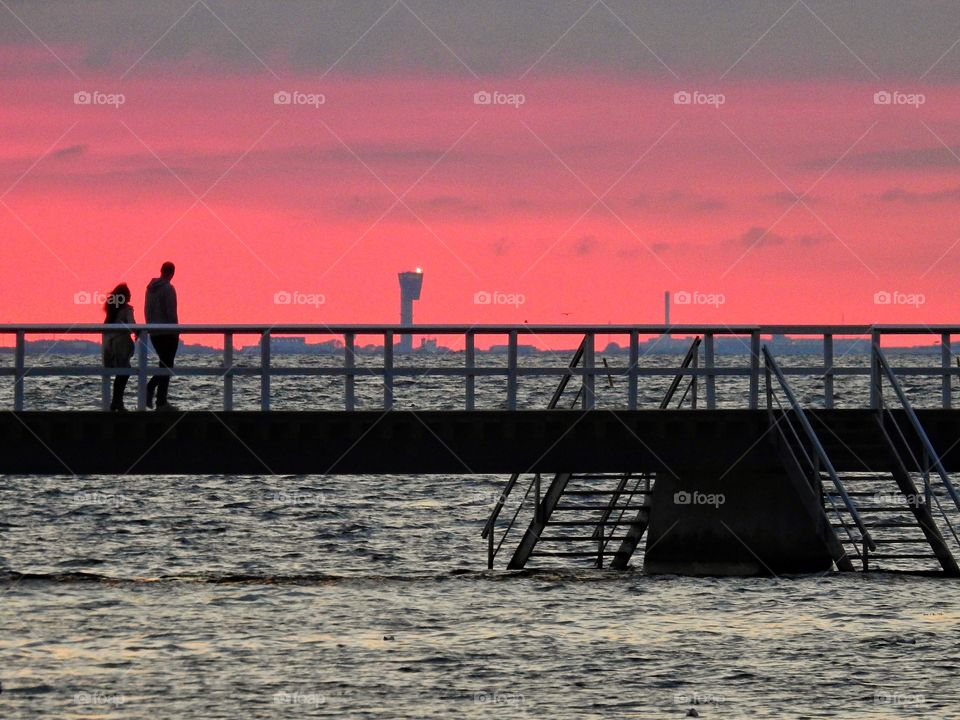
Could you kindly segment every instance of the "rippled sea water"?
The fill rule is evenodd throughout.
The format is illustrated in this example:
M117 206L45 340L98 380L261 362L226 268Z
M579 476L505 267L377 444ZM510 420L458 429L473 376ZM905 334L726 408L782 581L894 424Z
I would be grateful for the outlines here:
M476 718L685 717L692 708L703 718L886 717L960 718L960 581L892 574L838 574L783 578L685 578L562 566L522 572L486 571L486 548L479 531L506 477L471 476L129 477L4 477L0 486L0 718L167 718L306 717ZM96 409L100 381L28 380L27 407ZM429 376L398 382L397 399L405 407L460 406L463 381ZM342 380L279 381L274 408L336 407L342 400ZM175 379L173 397L185 408L215 409L221 395L217 379ZM552 380L523 380L520 403L541 407L552 392ZM866 381L857 377L837 382L838 406L861 403ZM724 378L717 387L721 404L742 405L747 382ZM920 406L939 402L939 381L915 380L908 390ZM503 399L500 380L477 381L480 407L497 407ZM257 405L258 380L237 382L237 408ZM805 403L817 404L822 382L797 378L796 386ZM381 387L368 377L357 393L369 408L379 402ZM642 383L644 405L655 404L669 380ZM276 363L334 363L331 358L277 358ZM76 364L78 358L44 357L36 364ZM603 400L613 405L624 390L617 380ZM435 360L446 367L462 363L462 355ZM187 357L186 364L216 364L216 359ZM815 365L814 358L788 358L791 365ZM0 402L9 407L10 387L1 387ZM866 365L866 358L846 358L850 365Z

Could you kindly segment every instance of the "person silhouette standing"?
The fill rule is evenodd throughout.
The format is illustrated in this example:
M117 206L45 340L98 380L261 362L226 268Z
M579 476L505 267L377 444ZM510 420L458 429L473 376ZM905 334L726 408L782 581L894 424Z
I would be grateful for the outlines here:
M160 277L152 279L146 290L145 308L146 322L150 324L178 324L177 293L171 282L175 273L175 265L171 262L166 262L162 265ZM179 334L173 330L150 331L150 338L159 358L160 367L172 371L179 346ZM152 377L147 386L147 407L154 407L154 395L156 395L156 411L171 411L177 409L168 402L169 375Z
M103 333L103 362L105 368L131 368L130 361L135 351L135 344L128 329L121 329ZM108 297L104 305L105 317L104 324L135 325L134 311L129 302L131 291L125 283L117 286ZM117 375L114 379L110 410L116 412L126 412L123 400L125 390L130 375Z

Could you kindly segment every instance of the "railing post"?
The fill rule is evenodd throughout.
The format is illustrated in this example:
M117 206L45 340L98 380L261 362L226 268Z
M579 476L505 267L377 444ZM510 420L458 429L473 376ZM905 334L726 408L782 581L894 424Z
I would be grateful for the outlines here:
M512 411L517 409L518 362L517 330L512 330L509 332L508 345L507 409Z
M355 373L349 372L345 375L344 396L344 402L345 410L349 412L355 410ZM355 333L346 333L344 336L344 365L346 369L352 371L355 367Z
M19 412L24 410L24 399L25 395L24 391L25 375L25 333L19 330L16 334L15 357L15 376L14 399L14 410Z
M637 410L638 404L638 392L639 334L637 330L632 330L630 333L628 381L628 410Z
M101 365L101 410L106 411L110 411L111 407L111 376L107 374L108 370Z
M585 410L593 409L595 405L595 382L596 376L594 373L596 365L595 360L595 336L592 332L584 335L584 341L583 384L582 407Z
M699 346L694 353L692 359L691 366L694 372L692 379L692 384L690 389L691 397L691 408L696 411L698 402L699 374L698 376L699 362Z
M749 405L750 409L754 410L758 408L759 381L760 365L760 334L758 330L751 333L750 354L750 374L749 397Z
M950 409L952 404L951 391L951 377L950 373L951 367L951 337L949 333L943 333L941 336L941 361L943 373L942 378L942 407L945 409Z
M713 410L716 408L715 387L715 376L712 372L715 366L714 345L714 334L707 331L704 335L705 361L706 377L706 394L707 410Z
M772 376L770 367L768 363L765 363L765 373L766 391L767 409L771 424L772 425L774 421L773 412L773 397Z
M383 380L384 384L384 410L392 410L394 402L393 388L394 339L394 335L392 331L384 331L384 366L383 370L384 376Z
M271 335L269 329L262 334L260 343L261 365L261 410L265 412L270 411L271 361Z
M833 335L826 332L823 336L824 387L824 407L831 410L834 406L834 352Z
M137 376L138 380L137 399L137 405L138 411L144 411L146 408L147 390L148 380L147 376L148 364L148 332L142 331L138 333L137 346Z
M223 406L224 411L229 412L233 410L234 404L234 378L233 374L234 358L234 351L233 334L228 332L224 334L224 342L223 363L224 367Z
M880 408L881 399L880 384L879 359L876 352L876 348L880 343L880 333L874 330L871 334L870 360L871 364L870 371L870 385L869 400L871 409L876 409Z
M475 376L472 371L475 367L475 335L471 332L467 332L465 336L465 366L466 370L465 383L465 410L470 411L475 410Z

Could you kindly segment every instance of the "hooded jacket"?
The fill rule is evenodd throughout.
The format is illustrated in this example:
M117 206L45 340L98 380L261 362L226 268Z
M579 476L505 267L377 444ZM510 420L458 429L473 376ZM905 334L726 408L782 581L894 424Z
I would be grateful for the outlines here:
M179 323L177 308L177 298L176 291L170 281L162 277L152 279L148 286L144 306L146 320L147 324L175 324Z

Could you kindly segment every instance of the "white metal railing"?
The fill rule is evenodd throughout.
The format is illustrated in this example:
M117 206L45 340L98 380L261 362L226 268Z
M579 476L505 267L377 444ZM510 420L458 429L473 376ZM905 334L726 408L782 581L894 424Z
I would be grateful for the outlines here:
M383 383L383 408L394 407L394 379L426 375L463 377L465 410L476 408L476 378L491 376L506 378L505 408L517 409L518 385L523 377L572 375L580 377L586 391L582 393L582 408L595 407L594 383L597 375L627 378L625 395L615 406L632 410L638 407L638 378L683 375L704 382L704 408L715 409L717 379L723 377L748 378L747 407L757 409L761 374L761 337L772 335L818 340L822 346L822 365L783 368L784 375L809 375L823 380L823 407L832 408L836 376L870 376L871 407L877 407L875 362L861 367L835 367L834 348L838 338L864 340L866 351L885 337L910 335L937 337L941 344L940 363L928 366L896 368L898 376L925 376L941 378L941 407L951 407L951 378L960 375L960 367L952 367L951 336L960 333L960 326L892 325L527 325L252 325L131 325L126 328L139 336L148 331L174 331L184 336L218 336L223 339L222 364L218 367L179 367L173 372L152 368L146 343L138 340L134 366L129 369L104 368L100 365L45 367L27 365L26 342L32 336L94 336L119 329L117 325L88 324L80 325L25 324L0 326L0 346L13 347L13 367L0 367L0 376L14 377L14 410L24 410L26 380L39 377L101 376L105 399L109 393L109 377L121 374L139 377L138 408L144 409L148 375L215 376L223 380L223 410L233 410L235 377L260 377L260 408L266 412L271 406L271 379L280 376L342 376L344 410L356 408L356 378L372 375ZM280 336L337 339L343 343L341 367L279 367L272 365L272 339ZM432 335L463 347L464 364L458 367L396 365L394 347L397 335ZM578 368L525 366L519 362L519 341L542 345L547 337L576 336L585 340L583 361ZM650 352L663 340L677 342L680 355L696 334L703 337L703 359L681 368L641 366L641 351ZM596 338L600 335L625 338L629 360L626 368L596 366ZM477 338L505 338L505 366L496 367L478 366ZM235 341L238 336L257 337L260 351L259 367L239 367L235 360ZM382 344L382 365L361 367L357 363L357 338L377 336ZM717 340L737 337L747 364L732 366L717 366Z

